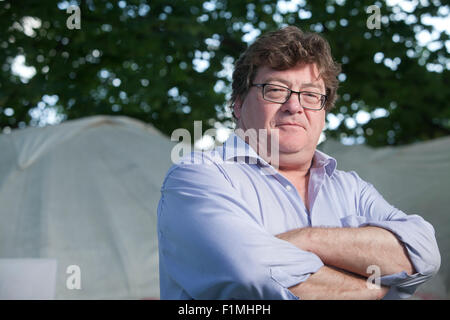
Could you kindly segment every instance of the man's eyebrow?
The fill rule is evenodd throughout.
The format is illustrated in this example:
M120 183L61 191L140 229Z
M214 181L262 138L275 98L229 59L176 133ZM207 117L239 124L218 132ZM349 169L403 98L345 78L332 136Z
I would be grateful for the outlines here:
M303 83L302 86L302 88L316 88L322 90L324 90L324 87L323 86L316 83Z
M289 81L285 79L274 77L268 77L264 82L264 83L268 83L274 81L280 82L290 87L292 86L292 83ZM322 85L315 83L307 82L309 83L302 83L301 86L303 88L316 88L320 90L324 90L325 89Z
M280 82L288 86L291 86L292 84L291 82L285 79L274 77L270 77L268 78L263 82L268 83L274 81Z

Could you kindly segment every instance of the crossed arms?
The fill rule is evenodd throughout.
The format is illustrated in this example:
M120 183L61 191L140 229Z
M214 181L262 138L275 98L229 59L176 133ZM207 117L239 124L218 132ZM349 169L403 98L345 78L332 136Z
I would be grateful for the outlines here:
M419 284L437 272L441 262L432 226L417 215L407 215L389 205L368 185L361 182L361 197L358 210L365 213L363 217L349 216L349 220L341 219L342 228L305 228L297 229L275 236L263 227L257 212L242 195L253 187L247 186L244 193L239 192L214 165L182 165L170 171L161 189L162 195L158 208L158 231L160 266L161 299L297 299L378 299L383 297L389 288L411 294ZM381 272L381 284L387 286L377 290L369 289L366 282L368 265L377 265ZM275 221L281 221L276 215ZM409 284L412 278L415 284Z
M277 235L280 239L290 242L300 249L314 253L326 264L304 282L289 288L291 292L302 299L381 299L388 292L389 288L384 286L375 289L367 285L367 271L369 266L374 265L380 268L381 276L405 271L409 274L416 273L403 245L390 231L376 227L363 227L361 228L302 228L293 230Z

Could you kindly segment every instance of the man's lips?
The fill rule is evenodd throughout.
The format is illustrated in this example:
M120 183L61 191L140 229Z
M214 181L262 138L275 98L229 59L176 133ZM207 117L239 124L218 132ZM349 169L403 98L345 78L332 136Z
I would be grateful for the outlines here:
M277 127L282 126L297 126L302 128L304 129L306 128L302 125L298 123L288 122L284 123L281 123L276 125Z

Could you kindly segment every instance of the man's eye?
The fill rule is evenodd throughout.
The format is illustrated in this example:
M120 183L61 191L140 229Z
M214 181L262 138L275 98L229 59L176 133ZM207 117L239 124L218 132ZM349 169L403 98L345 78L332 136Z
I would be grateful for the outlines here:
M287 89L280 88L268 87L267 90L269 92L285 92L286 90Z
M318 94L310 93L303 93L305 97L310 98L319 98L319 95Z

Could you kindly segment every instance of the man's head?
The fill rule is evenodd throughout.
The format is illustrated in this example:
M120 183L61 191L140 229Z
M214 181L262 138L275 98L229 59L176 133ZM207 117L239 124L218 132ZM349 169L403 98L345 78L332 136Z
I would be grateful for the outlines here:
M317 33L305 33L293 25L273 32L266 33L259 38L242 54L236 63L233 74L232 95L231 100L233 105L238 97L244 99L249 90L259 68L265 66L277 70L286 70L300 64L315 63L325 84L326 88L327 101L325 106L326 112L333 108L337 95L336 93L339 83L336 76L341 72L340 65L334 62L328 42Z
M313 33L304 33L295 27L289 27L265 34L253 43L241 56L236 63L233 75L232 94L232 105L238 128L245 130L252 129L267 129L268 135L279 134L280 155L295 162L300 158L312 156L325 123L325 113L334 106L338 84L337 76L340 71L340 66L333 60L328 43L320 35ZM301 99L298 93L292 93L287 101L283 103L284 99L271 99L271 93L282 94L291 92L287 88L296 92L301 91ZM309 101L312 96L313 102Z

